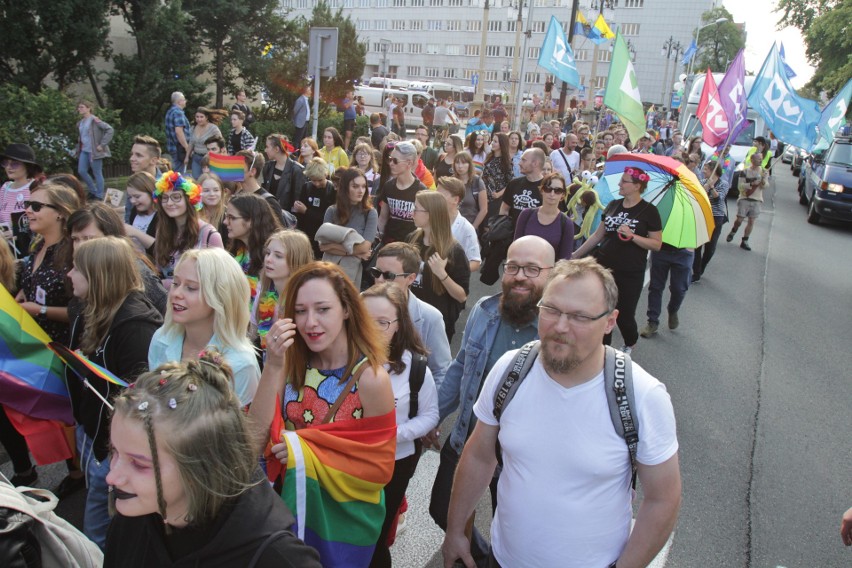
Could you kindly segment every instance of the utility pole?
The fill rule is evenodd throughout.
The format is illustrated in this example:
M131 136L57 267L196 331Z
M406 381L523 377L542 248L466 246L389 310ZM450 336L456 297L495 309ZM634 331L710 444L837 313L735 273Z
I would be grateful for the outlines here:
M524 76L526 65L528 47L532 32L534 4L534 0L530 0L529 4L527 18L527 29L524 33L524 37L523 48L521 54L520 73L518 79L518 84L519 92L517 98L517 106L515 114L515 128L520 131L521 123L525 80ZM519 9L522 9L522 0Z
M574 26L579 8L579 0L573 0L572 4L571 17L569 25L567 40L573 51ZM558 117L561 121L564 118L568 84L562 80L558 106Z
M599 45L595 43L593 51L593 58L591 72L591 79L590 100L593 102L592 106L594 107L595 94L598 87L596 82L597 76L597 67L599 55ZM599 7L599 15L603 15L604 8L613 9L614 5L612 0L597 0ZM595 7L594 2L591 7Z
M519 76L518 73L518 65L520 49L520 39L523 22L523 0L517 0L517 14L515 34L515 42L511 75L510 79L512 83L511 90L511 101L517 101L517 89ZM521 124L517 123L512 126L516 129L519 129Z
M489 20L489 0L485 0L483 17L482 22L481 38L479 59L478 78L476 82L474 100L480 104L484 104L483 85L485 77L485 54L487 43L487 39Z
M664 79L662 85L661 100L661 104L663 107L667 107L666 95L668 88L666 84L668 76L669 62L673 51L676 52L682 48L680 42L674 40L673 36L670 36L664 43L661 51L661 55L665 56L666 60L664 75Z

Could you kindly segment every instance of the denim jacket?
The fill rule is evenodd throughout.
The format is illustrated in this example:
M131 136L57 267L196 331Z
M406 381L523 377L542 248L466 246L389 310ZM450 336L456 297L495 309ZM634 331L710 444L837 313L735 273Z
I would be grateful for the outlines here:
M466 442L471 423L475 419L473 408L479 394L481 383L485 380L484 371L490 349L494 342L501 319L499 306L501 294L496 294L479 300L470 313L465 327L460 350L450 366L439 388L439 400L440 422L461 405L461 410L449 438L451 447L460 455Z

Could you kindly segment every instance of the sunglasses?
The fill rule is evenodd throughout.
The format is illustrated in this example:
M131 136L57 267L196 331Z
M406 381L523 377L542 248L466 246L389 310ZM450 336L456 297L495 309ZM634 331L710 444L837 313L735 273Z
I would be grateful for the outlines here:
M5 159L0 162L0 167L7 168L15 169L23 165L23 163L19 161L10 159Z
M540 190L545 193L550 193L563 194L566 192L565 188L561 187L544 187Z
M176 203L182 202L184 195L182 191L173 191L166 193L162 194L163 201L170 201Z
M389 271L382 271L375 267L371 267L370 270L371 275L375 278L382 278L385 280L394 280L399 277L411 275L413 273L405 272L401 273L397 273Z
M48 207L58 211L58 207L52 204L35 201L25 201L23 202L25 209L29 208L34 212L40 212L43 207Z
M401 161L401 160L395 157L389 157L388 160L390 164L394 165L398 165Z

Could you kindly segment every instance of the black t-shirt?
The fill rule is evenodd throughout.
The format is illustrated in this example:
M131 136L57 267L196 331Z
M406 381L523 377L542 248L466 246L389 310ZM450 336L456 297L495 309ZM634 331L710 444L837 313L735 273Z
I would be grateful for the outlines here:
M630 208L624 208L622 199L609 203L602 216L602 222L606 232L605 237L595 255L600 264L613 270L622 271L645 271L648 251L633 242L621 240L617 233L617 228L623 224L628 224L633 232L642 237L647 237L650 232L662 231L662 223L657 207L644 200Z
M510 207L509 214L515 224L519 215L524 209L540 207L543 203L542 197L539 188L541 180L533 181L529 181L526 176L521 176L513 179L508 183L502 198L504 203Z
M232 155L236 155L237 152L243 150L242 145L242 138L241 133L236 133L235 131L231 131L230 137L230 147L232 150Z
M389 130L384 125L380 125L372 129L371 142L374 148L381 150L380 146L383 139L389 134Z
M432 287L433 274L425 258L421 258L421 265L420 274L411 286L411 291L421 300L435 307L444 315L445 329L448 339L452 339L455 329L455 324L465 304L452 298L445 290L443 294L436 294ZM449 255L446 271L449 278L462 287L469 294L470 269L468 260L461 245L456 242ZM421 255L425 253L426 247L420 243Z
M397 188L396 179L389 179L382 187L377 199L380 209L387 207L389 211L389 216L383 233L383 243L387 243L406 240L407 236L416 228L413 221L413 215L415 204L415 197L417 192L427 188L415 177L413 182L409 187L402 189Z
M317 231L323 222L326 210L336 202L336 191L332 182L327 180L325 187L318 188L310 181L303 186L298 198L307 208L305 213L297 214L298 228L308 236L314 246L315 251L319 249L314 240Z

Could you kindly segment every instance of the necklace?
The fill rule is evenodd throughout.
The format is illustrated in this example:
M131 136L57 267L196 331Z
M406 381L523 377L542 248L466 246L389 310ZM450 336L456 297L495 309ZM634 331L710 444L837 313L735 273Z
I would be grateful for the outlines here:
M253 301L256 295L257 291L258 276L250 275L249 272L251 261L251 259L247 249L243 248L235 255L235 259L241 267L247 279L250 286L250 301Z

